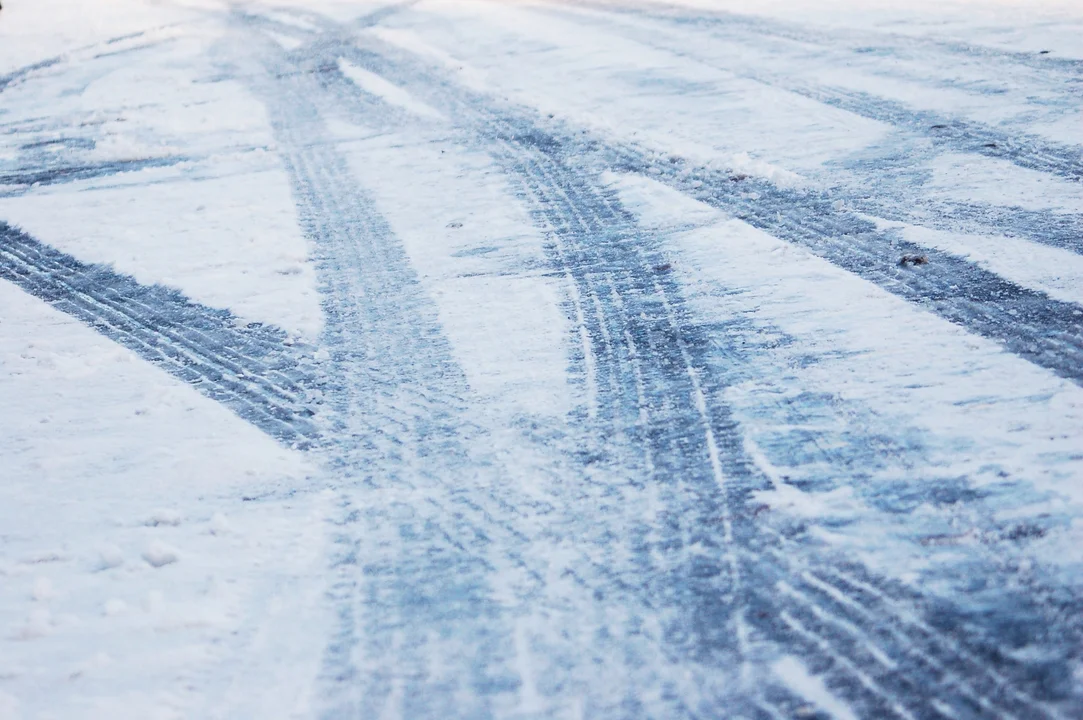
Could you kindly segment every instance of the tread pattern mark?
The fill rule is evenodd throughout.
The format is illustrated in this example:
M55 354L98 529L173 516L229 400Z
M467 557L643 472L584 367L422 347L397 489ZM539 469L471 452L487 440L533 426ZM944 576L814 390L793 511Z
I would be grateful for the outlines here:
M301 343L287 344L287 334L272 326L253 324L241 327L230 313L197 305L176 292L162 287L141 285L133 279L97 265L86 264L45 245L9 225L0 222L0 276L72 316L182 380L282 442L302 448L311 447L319 438L312 416L321 385L312 360L312 349Z
M641 450L639 469L666 467L647 481L664 482L681 477L695 494L695 502L684 505L675 492L668 501L681 510L709 509L713 518L733 518L719 529L704 516L688 522L696 540L724 559L733 546L750 548L782 542L781 536L767 537L752 519L730 508L743 508L743 493L763 481L762 475L742 450L739 431L728 415L701 356L707 347L691 320L681 316L680 292L659 277L649 238L628 231L630 218L597 184L591 185L589 169L567 166L567 157L581 156L581 144L550 134L523 117L485 109L484 100L444 96L441 84L424 98L473 124L473 131L492 142L507 172L521 183L538 216L554 233L554 258L559 270L572 276L576 286L568 316L585 320L579 334L587 339L583 364L593 375L598 407L585 415L606 428L607 434ZM672 586L686 593L679 605L705 617L690 628L674 626L674 636L692 631L682 651L717 661L733 657L733 637L741 638L742 613L780 605L773 597L757 597L758 588L773 587L791 573L761 549L747 575L772 577L773 583L744 583L715 559L688 568ZM911 677L887 667L872 678L846 658L856 646L838 633L805 650L844 672L837 682L851 701L868 713L884 712L894 717L952 717L948 705L917 693L904 693ZM791 622L786 629L753 623L755 633L786 646L792 642L799 615L783 608ZM386 61L369 62L370 68L424 93L417 83L418 69L399 70ZM1058 711L1028 697L1024 702L1029 717L1058 717ZM710 465L721 465L731 485L719 489ZM877 650L880 658L901 655L899 646ZM693 427L706 415L708 432L701 437ZM642 388L644 376L656 383L656 396ZM666 550L680 547L679 535L662 542ZM703 378L708 390L698 395L694 378ZM741 597L735 608L726 606L726 597ZM818 617L828 616L823 604L814 605ZM926 670L925 681L937 683L937 675ZM848 623L845 615L834 615L831 622ZM634 343L638 340L651 351L641 353ZM720 637L710 634L719 628L731 630ZM675 577L662 579L661 593ZM642 575L658 578L648 565ZM646 433L634 435L645 419ZM942 687L947 698L955 696L950 687ZM998 702L971 689L987 703Z

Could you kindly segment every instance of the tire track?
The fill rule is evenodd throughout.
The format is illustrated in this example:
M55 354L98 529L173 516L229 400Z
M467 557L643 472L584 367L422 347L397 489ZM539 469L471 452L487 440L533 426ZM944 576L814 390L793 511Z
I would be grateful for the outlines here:
M1083 77L1083 60L1039 53L1007 50L983 45L935 38L873 31L871 39L869 32L840 28L829 30L818 30L793 22L728 12L696 8L694 15L690 15L687 8L645 3L636 8L594 3L595 8L613 14L644 18L665 22L681 28L711 29L722 33L738 30L744 38L749 33L827 47L837 47L848 43L850 52L857 55L878 55L906 59L918 51L925 53L939 51L951 56L980 61L990 61L1025 67L1065 80L1074 81Z
M584 131L538 120L538 125L547 129L539 142L572 147L579 167L605 167L647 175L772 235L799 246L965 329L1000 343L1006 350L1077 383L1083 383L1083 326L1078 305L1049 298L1042 293L1015 284L958 257L906 241L893 230L878 230L871 222L846 209L847 196L827 191L787 190L757 179L698 166L679 157L656 154L628 144L615 144ZM403 62L412 64L412 70L404 71L378 55L346 45L342 54L404 86L417 85L416 73L432 73L406 57ZM906 254L926 255L930 263L921 267L901 267L898 260ZM449 100L419 86L417 93L433 95L429 103L439 107ZM530 114L519 110L503 111L527 118L522 122L531 123ZM464 110L457 105L448 109L451 117ZM491 102L479 96L474 103ZM441 77L431 83L449 83Z
M775 87L858 116L888 124L932 141L934 147L947 148L955 152L981 155L1010 162L1022 168L1043 172L1075 182L1083 181L1083 147L1054 142L1026 132L1009 133L982 123L944 115L932 110L913 108L901 102L864 92L835 87L809 84L780 74L760 71L735 70L730 65L689 51L686 44L682 45L679 37L664 39L663 34L631 25L612 22L612 18L576 13L575 21L588 23L602 31L614 31L635 42L686 58L735 76ZM568 18L567 13L557 13L558 17Z
M10 72L4 75L0 76L0 92L2 92L9 86L23 80L34 72L54 66L62 61L63 57L54 57L28 65Z
M1083 147L1055 143L1035 135L1016 132L1010 134L981 123L943 115L934 111L912 108L902 103L867 93L828 87L801 86L791 83L780 83L779 78L771 78L764 81L833 107L847 111L856 115L898 127L932 140L934 147L947 148L956 152L974 154L1007 161L1019 167L1043 172L1075 182L1083 181Z
M16 194L26 187L36 185L54 185L142 170L149 168L167 167L191 160L191 158L180 156L119 160L70 166L59 166L18 170L0 174L0 186L16 186L14 191L0 190L0 196Z
M1043 294L1017 285L954 255L908 242L892 231L880 231L870 222L839 206L835 194L781 189L766 182L701 167L627 147L609 149L607 154L615 168L649 175L694 198L734 216L763 231L801 247L957 325L1001 344L1006 350L1078 384L1083 383L1083 324L1077 304L1052 299ZM899 258L907 254L926 255L929 264L913 269L899 265Z
M646 591L652 602L671 603L680 615L666 635L679 652L721 668L740 662L748 648L744 616L757 608L777 609L779 601L757 594L764 583L744 581L740 569L726 557L736 547L754 549L770 541L745 510L744 492L764 485L765 477L743 450L741 435L721 399L723 387L707 371L707 341L685 313L677 287L664 275L651 239L637 232L632 221L582 163L569 164L569 157L581 158L583 145L545 131L521 115L486 108L483 100L450 96L440 81L418 81L424 70L396 68L391 61L355 56L358 62L421 94L429 102L469 124L522 189L540 222L554 234L553 263L575 283L568 314L580 322L582 374L594 377L582 385L593 390L595 406L584 413L585 430L600 426L610 443L606 451L627 456L626 465L638 468L646 483L665 485L667 510L680 522L664 525L661 539L635 549L642 574L655 584ZM849 699L872 716L885 710L897 717L912 717L908 704L924 717L951 717L921 693L903 694L912 678L888 670L871 679L846 657L854 646L837 635L805 650L843 669L840 684ZM791 646L797 612L781 608L793 620L788 631L753 625L761 636L784 647ZM752 577L787 578L786 568L759 554ZM1033 718L1051 716L1033 701L1027 708ZM683 552L692 544L707 549L702 557ZM634 530L631 535L651 539L651 529ZM822 605L814 605L820 615L830 614ZM666 559L655 566L651 553Z
M687 43L675 36L666 39L664 34L635 25L614 22L620 15L599 16L578 12L571 15L578 23L586 22L604 32L615 31L628 39L770 86L895 127L908 136L906 155L895 152L888 157L849 159L840 164L856 175L849 188L834 188L831 193L870 214L890 219L973 234L1008 234L1076 252L1083 252L1083 226L1078 215L1042 212L985 204L969 205L931 201L914 189L927 182L921 166L943 150L1004 160L1022 168L1043 172L1077 182L1083 179L1083 148L1053 142L1026 132L1010 132L931 111L912 108L905 104L867 93L805 83L786 76L758 71L738 71L729 65L689 51ZM870 184L878 189L876 197L867 197ZM554 13L567 20L568 11Z
M550 690L548 703L568 703L582 690L598 717L623 717L622 703L643 673L675 673L649 636L618 626L621 573L604 568L607 539L587 540L562 574L552 566L553 524L589 527L580 503L592 495L613 494L612 486L550 494L547 487L567 484L567 473L550 470L546 458L535 468L522 447L515 446L516 466L525 466L540 498L526 495L505 476L513 471L491 456L492 431L479 427L462 371L455 364L435 316L397 240L358 187L339 155L320 139L325 134L318 105L321 84L314 74L290 71L283 57L268 47L268 74L274 81L261 89L292 181L304 229L318 251L318 267L327 298L327 341L334 365L328 458L342 492L342 514L336 522L332 596L341 623L326 652L322 683L328 698L326 717L373 717L385 711L411 717L485 717L510 704L525 679L515 670L515 636L537 611L558 617L568 636L536 631L548 682L565 685L566 694ZM619 669L620 680L601 683L600 668ZM613 635L626 641L617 648L612 641L590 642Z
M0 276L82 322L192 386L282 442L302 448L310 447L319 437L312 419L312 399L321 384L313 372L311 349L301 344L287 345L287 335L276 327L254 324L239 328L231 313L194 304L176 292L159 286L145 286L103 267L85 264L38 242L7 224L0 223Z

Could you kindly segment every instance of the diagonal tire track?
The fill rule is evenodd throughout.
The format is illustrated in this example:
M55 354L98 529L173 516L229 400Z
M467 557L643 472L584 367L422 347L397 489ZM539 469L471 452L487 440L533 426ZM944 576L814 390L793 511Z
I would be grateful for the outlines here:
M977 334L998 341L1006 350L1077 383L1083 383L1083 330L1078 305L1050 298L1042 293L1018 286L959 257L903 240L895 232L877 230L872 223L844 209L837 209L832 194L784 190L770 184L692 165L626 147L613 149L608 153L617 168L650 175L680 191L739 218L758 229L795 244L899 296ZM930 264L916 268L901 267L897 259L906 253L927 255Z
M84 264L40 243L8 225L0 223L0 276L83 322L189 384L284 443L308 447L318 438L311 411L306 402L310 391L318 389L319 382L312 373L311 350L301 344L287 345L284 332L269 326L237 327L232 314L193 304L178 293L160 287L142 286L132 279L99 266Z

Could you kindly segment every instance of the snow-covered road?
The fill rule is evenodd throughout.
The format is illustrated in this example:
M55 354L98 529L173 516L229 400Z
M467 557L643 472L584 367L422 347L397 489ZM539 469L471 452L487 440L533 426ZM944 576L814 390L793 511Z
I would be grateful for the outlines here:
M459 0L228 3L217 0L10 0L0 12L0 718L736 718L1067 719L1083 715L1083 7L1055 0L873 1L508 2Z

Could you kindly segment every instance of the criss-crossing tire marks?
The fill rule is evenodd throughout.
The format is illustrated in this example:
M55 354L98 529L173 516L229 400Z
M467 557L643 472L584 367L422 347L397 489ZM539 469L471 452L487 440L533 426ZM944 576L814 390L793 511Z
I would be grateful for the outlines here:
M802 247L844 269L973 332L1000 342L1008 351L1075 382L1083 384L1083 326L1078 305L1058 300L1015 284L954 255L908 242L895 232L877 229L873 224L850 211L838 208L833 194L781 189L771 184L685 163L679 159L656 156L628 146L608 150L614 165L633 172L646 173L707 204L730 213L757 228ZM926 254L929 264L914 268L899 265L899 258L905 254Z
M282 442L305 449L318 438L312 415L320 384L313 368L312 349L301 343L287 344L287 335L277 328L258 324L240 325L232 314L192 303L179 293L159 286L146 286L102 266L83 263L37 241L13 227L0 222L0 277L77 319L187 383Z
M326 455L339 481L342 509L335 531L334 583L331 592L340 623L325 656L323 683L329 697L326 717L374 717L385 711L411 717L483 717L506 714L527 678L519 668L522 660L536 655L547 704L567 705L584 695L587 709L599 717L625 717L643 713L629 709L639 685L674 686L694 673L667 660L652 632L621 601L621 585L630 574L609 565L610 537L585 538L561 572L552 551L563 526L589 536L591 503L607 502L620 514L628 506L610 497L622 488L601 485L568 491L566 473L547 470L544 458L527 481L538 486L531 495L507 478L521 476L524 469L504 467L483 446L494 439L471 418L466 383L435 320L435 310L409 266L401 246L358 187L334 148L312 140L326 132L312 98L320 96L318 73L290 72L288 61L269 52L269 74L275 81L259 90L267 103L306 232L315 248L328 317L326 342L332 353L331 404ZM681 708L686 692L664 701L667 716L689 716ZM559 632L549 632L546 617L555 618ZM530 465L519 447L516 466Z
M788 87L792 91L820 102L866 118L881 121L930 138L934 146L958 152L975 154L1008 161L1017 166L1046 173L1077 182L1083 181L1083 147L1058 144L1038 136L1019 133L1008 133L980 123L943 115L934 111L911 108L899 102L865 93L834 88Z
M583 432L605 438L600 452L615 454L648 485L657 488L666 509L656 526L624 529L634 539L632 552L640 566L638 595L653 606L671 608L666 643L681 656L720 668L731 666L760 641L791 649L796 645L823 670L830 667L829 682L866 716L923 717L967 716L972 703L1011 718L1017 706L1022 717L1052 717L1058 712L1021 691L1011 698L986 683L971 655L953 640L931 641L937 663L909 663L904 658L924 652L901 637L879 637L874 654L887 660L882 667L862 668L853 657L855 643L872 648L871 630L859 631L856 641L838 633L821 636L806 616L856 629L843 610L777 593L777 587L796 588L791 569L767 548L781 545L787 553L800 551L782 536L761 530L744 501L744 492L764 485L765 478L743 450L741 437L721 397L724 388L708 369L709 343L687 316L678 289L668 277L650 237L643 235L589 168L570 159L584 157L584 143L546 131L524 114L491 109L485 100L452 89L413 65L344 46L341 53L405 86L462 123L485 144L532 205L539 222L551 232L553 263L573 287L568 312L578 326L579 366L588 403L580 423ZM930 611L918 598L895 600L917 618ZM1023 668L1009 670L1014 682L1027 685ZM861 606L863 599L836 586L836 592ZM884 626L900 621L896 613L883 615ZM937 689L928 696L912 691L918 686Z
M930 173L924 165L943 152L986 156L1076 182L1083 178L1083 148L1050 141L1022 130L1012 131L919 108L868 93L818 85L756 67L735 68L710 54L715 44L689 44L685 34L693 29L680 24L678 33L658 18L648 26L619 19L621 15L577 12L570 16L578 23L590 23L601 32L615 32L639 43L700 63L858 115L897 127L894 143L905 149L878 156L866 153L831 164L854 176L848 187L833 188L832 196L859 210L879 217L964 233L1014 236L1080 253L1083 248L1083 220L1079 215L976 203L933 202L920 191ZM747 42L759 37L754 30L737 21L725 37ZM1074 111L1075 103L1069 100L1067 111ZM718 28L711 23L698 31ZM562 11L557 16L567 19L570 13ZM876 194L866 192L870 185L876 188ZM800 44L787 50L799 53ZM826 180L834 186L838 177Z
M768 17L699 8L691 15L687 8L642 3L636 6L594 3L595 7L616 15L620 14L666 22L683 29L706 29L718 32L722 38L757 36L761 38L774 37L820 47L843 47L856 56L885 56L906 59L918 54L944 53L944 62L988 62L1027 67L1050 77L1071 82L1083 77L1083 60L1046 53L1016 51L975 43L969 43L938 37L898 33L835 29L823 30L805 24Z
M945 115L937 111L911 107L904 103L864 92L808 83L788 76L759 69L735 69L726 62L710 58L706 53L689 50L679 34L668 36L657 29L614 22L613 15L575 14L578 23L589 22L603 32L616 31L642 44L697 61L725 72L773 86L868 119L879 121L931 140L935 148L1004 160L1023 168L1043 172L1077 182L1083 181L1083 148L1056 142L1026 132L1009 132L982 123ZM732 23L749 33L759 25L748 26L735 18Z
M317 31L290 34L311 42L293 53L256 45L266 64L249 75L267 107L326 299L329 377L316 380L308 348L287 348L280 330L235 327L233 317L64 255L0 224L0 275L131 348L285 442L319 448L340 493L340 515L335 519L332 598L339 619L322 667L325 717L471 717L579 714L590 717L789 717L808 714L806 702L763 669L781 654L795 654L861 717L936 718L1065 718L1083 704L1064 676L1073 638L1036 640L1055 660L1023 663L1000 651L996 623L958 619L959 609L887 582L851 562L821 556L758 516L746 493L769 486L726 402L727 387L758 358L748 346L724 345L691 315L657 238L644 231L600 180L605 168L647 173L822 256L1078 382L1080 342L1076 307L1014 286L951 256L932 254L932 267L899 269L896 258L915 248L834 206L834 196L788 191L592 138L456 88L409 61L360 49L328 22L306 18ZM383 129L410 123L408 114L355 94L336 62L342 57L408 86L455 120L466 142L488 152L547 233L553 275L564 280L583 407L563 428L522 425L509 432L519 470L501 463L435 313L401 245L326 136L325 114L340 114ZM329 406L315 424L306 403L310 388L324 388ZM849 460L876 463L876 451ZM268 23L238 14L249 27ZM799 413L818 411L814 397Z
M614 143L571 128L556 128L560 143L572 144L582 166L594 164L650 176L777 237L792 242L845 269L982 336L996 340L1009 351L1077 383L1083 383L1083 319L1076 304L1053 299L1040 292L1022 287L955 255L918 245L902 238L896 230L878 230L873 223L845 207L849 196L829 191L786 189L764 181L696 165L678 157L654 153L629 144ZM347 45L342 53L402 83L417 82L411 74L388 64L385 60ZM899 259L906 254L926 254L930 263L916 268L899 266Z
M782 539L764 535L746 507L743 492L764 485L759 471L743 451L741 436L721 399L722 389L707 371L709 344L701 331L684 316L679 291L659 273L660 257L652 257L648 239L636 234L615 202L586 181L582 168L561 167L560 144L553 138L506 127L495 134L509 154L507 168L521 177L545 221L566 247L558 247L558 262L575 280L582 315L594 360L599 409L597 418L615 438L627 431L629 447L642 453L645 482L667 486L676 482L684 488L668 488L666 502L681 521L664 528L659 539L642 550L669 557L665 573L645 562L644 575L662 581L650 591L668 599L687 613L673 629L671 640L685 653L723 666L748 652L748 643L763 639L791 649L796 644L819 670L831 669L826 678L864 717L952 717L942 708L964 707L972 696L1007 718L1014 707L969 680L957 689L937 681L942 669L889 659L906 657L908 645L897 638L880 638L877 656L888 659L881 667L866 668L856 648L874 644L867 631L856 631L856 640L837 632L817 633L800 625L800 619L811 614L817 624L845 625L849 615L818 600L778 594L779 587L788 587L789 571L763 550ZM968 678L975 669L938 647L952 671ZM1042 716L1041 706L1024 700L1021 717ZM682 540L705 549L701 557L682 553ZM934 697L943 707L922 698L917 687L937 687ZM729 557L739 547L748 558L740 563Z

